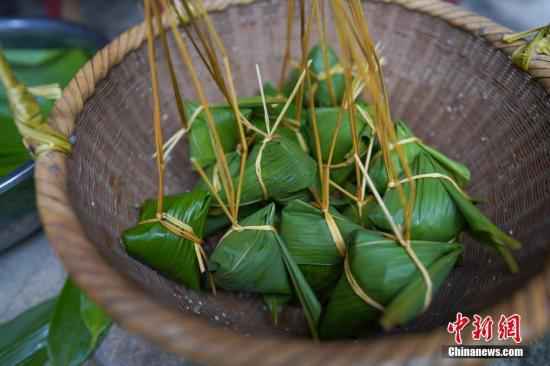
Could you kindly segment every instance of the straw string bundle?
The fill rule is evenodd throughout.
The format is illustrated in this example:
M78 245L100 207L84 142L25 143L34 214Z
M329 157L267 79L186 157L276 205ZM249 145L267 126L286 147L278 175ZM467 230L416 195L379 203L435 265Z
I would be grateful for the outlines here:
M49 99L58 99L61 95L61 90L59 85L55 84L31 87L27 87L17 80L3 53L4 52L0 52L0 77L5 88L6 88L9 105L14 121L20 133L23 138L23 142L28 150L36 157L41 154L48 151L58 151L66 154L71 151L71 144L65 136L55 130L47 124L40 107L35 97L39 96Z

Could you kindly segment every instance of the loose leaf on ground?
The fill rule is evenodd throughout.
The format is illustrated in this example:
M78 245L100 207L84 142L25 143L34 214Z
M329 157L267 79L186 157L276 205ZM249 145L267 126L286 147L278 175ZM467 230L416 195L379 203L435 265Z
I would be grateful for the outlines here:
M65 284L57 300L54 313L51 321L48 339L48 350L51 366L78 366L88 359L98 345L100 340L110 326L111 321L96 304L92 302L75 285L69 278Z
M12 320L0 325L0 365L11 365L15 366L26 365L44 365L47 360L47 340L50 320L53 312L56 300L51 299L33 307Z

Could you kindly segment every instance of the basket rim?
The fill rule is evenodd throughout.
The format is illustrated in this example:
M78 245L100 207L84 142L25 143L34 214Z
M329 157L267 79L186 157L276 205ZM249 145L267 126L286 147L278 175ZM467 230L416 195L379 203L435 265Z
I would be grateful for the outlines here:
M51 245L76 283L111 315L116 322L128 330L141 335L164 349L205 364L251 365L260 363L265 365L314 363L347 364L353 360L365 363L390 359L397 364L403 364L412 358L420 359L428 364L438 364L441 346L449 343L449 336L443 328L413 335L406 334L369 340L359 343L342 341L317 343L303 339L291 339L262 336L246 337L230 330L209 325L208 320L184 315L173 308L157 302L139 286L109 264L85 233L69 199L67 184L67 156L56 152L48 152L37 157L35 173L38 207L45 231ZM121 62L128 53L140 47L145 40L145 24L141 23L123 33L95 55L77 74L63 92L63 96L55 105L49 119L49 124L67 136L71 136L77 119L86 102L93 94L98 83L105 78L110 69ZM510 29L499 25L488 19L441 0L375 0L381 2L397 5L441 19L456 27L486 39L491 45L509 55L525 41L519 41L513 44L506 44L501 41L503 35L512 33ZM522 332L526 341L540 336L550 323L548 314L550 290L545 285L545 279L550 277L550 265L546 262L545 269L531 279L528 285L514 293L508 301L491 307L482 313L494 315L513 312L522 314ZM550 56L535 56L531 64L537 66L528 72L534 79L538 79L546 91L550 94ZM207 10L222 12L227 6L249 4L255 0L207 0ZM470 339L467 334L465 344Z

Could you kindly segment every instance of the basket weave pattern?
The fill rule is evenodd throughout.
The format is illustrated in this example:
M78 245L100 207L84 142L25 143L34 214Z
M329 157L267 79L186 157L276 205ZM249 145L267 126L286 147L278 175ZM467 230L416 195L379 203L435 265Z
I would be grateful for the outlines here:
M76 76L54 108L50 124L76 141L70 157L57 153L42 154L37 161L36 175L39 208L48 237L74 280L122 325L160 344L163 348L204 363L236 365L249 364L361 364L389 360L399 363L412 358L439 364L441 346L452 341L442 326L458 312L478 311L492 315L521 313L523 338L530 339L547 329L550 267L544 261L549 234L550 180L544 170L550 168L550 57L538 56L531 61L529 76L512 65L508 57L522 42L511 45L499 41L509 30L481 17L437 0L370 1L365 7L375 38L382 41L386 76L394 117L406 119L421 138L471 167L473 176L470 192L486 201L482 208L491 218L526 244L518 256L522 272L515 276L507 274L498 258L467 238L464 265L456 269L427 312L406 330L425 333L402 334L354 343L343 342L315 344L299 337L307 331L296 309L283 314L280 328L273 328L259 301L230 294L198 294L182 289L124 255L118 240L121 231L135 223L137 211L134 206L155 193L150 94L143 24L129 30L96 55ZM251 94L258 83L249 72L258 62L266 79L276 79L283 49L285 2L261 1L253 5L231 5L231 1L208 2L209 9L225 11L212 14L233 61L239 93ZM190 188L195 179L186 161L186 148L179 146L167 172L168 194ZM168 86L162 89L165 135L177 129L176 112ZM180 79L184 92L191 88L182 72ZM209 82L205 70L198 68L202 81ZM160 78L168 85L165 69ZM220 97L210 88L210 98Z

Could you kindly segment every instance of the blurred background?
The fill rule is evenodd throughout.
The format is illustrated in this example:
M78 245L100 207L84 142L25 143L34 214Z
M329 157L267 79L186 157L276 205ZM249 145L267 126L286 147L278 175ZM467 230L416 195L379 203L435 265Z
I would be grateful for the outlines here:
M0 0L0 17L11 17L44 16L63 19L81 23L106 36L112 38L140 20L141 14L138 0ZM447 0L473 10L515 30L521 30L550 22L550 0Z

